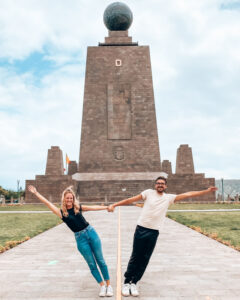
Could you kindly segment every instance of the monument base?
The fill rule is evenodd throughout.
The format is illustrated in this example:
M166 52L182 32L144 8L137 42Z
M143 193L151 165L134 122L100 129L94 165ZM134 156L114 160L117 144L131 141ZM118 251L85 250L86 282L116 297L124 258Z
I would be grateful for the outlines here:
M77 197L81 202L88 203L111 203L140 194L143 191L147 189L154 189L154 184L156 177L161 176L161 172L151 172L147 173L141 172L135 172L131 173L76 173L72 176L68 175L57 176L37 175L35 180L27 180L25 186L34 185L40 193L50 201L58 203L60 202L62 193L65 188L72 185ZM203 174L183 174L179 175L175 174L168 175L167 184L168 186L167 193L179 194L190 191L202 190L215 185L215 178L205 178ZM198 197L190 198L183 201L196 202L216 202L215 193L213 193ZM25 203L39 203L38 199L26 189Z
M142 172L136 172L132 173L75 173L72 177L76 184L77 189L76 191L79 199L83 202L92 202L111 203L140 194L143 191L147 189L154 189L154 184L156 177L161 176L161 172L150 172L146 173ZM179 194L184 192L202 190L215 185L215 178L205 178L204 174L183 174L179 175L175 174L168 175L167 184L168 186L167 193ZM184 201L201 202L216 202L215 193L211 193L200 197L190 198Z

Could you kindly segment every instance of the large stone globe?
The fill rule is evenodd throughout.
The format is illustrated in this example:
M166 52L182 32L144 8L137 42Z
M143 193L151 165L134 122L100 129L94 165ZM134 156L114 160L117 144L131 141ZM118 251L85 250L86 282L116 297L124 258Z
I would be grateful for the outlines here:
M109 5L108 5L104 12L104 17L103 15L104 23L108 29L108 30L113 31L123 31L128 29L132 23L133 17L132 13L129 7L125 4L121 2L115 2Z

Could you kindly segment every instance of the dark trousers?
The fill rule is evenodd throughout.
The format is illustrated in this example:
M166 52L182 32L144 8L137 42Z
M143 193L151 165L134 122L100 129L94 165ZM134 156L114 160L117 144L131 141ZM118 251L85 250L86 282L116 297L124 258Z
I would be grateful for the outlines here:
M155 247L159 232L158 230L149 229L141 226L137 225L134 236L132 253L128 265L127 270L124 275L125 277L125 283L136 283L140 280L143 275L148 264L151 256Z

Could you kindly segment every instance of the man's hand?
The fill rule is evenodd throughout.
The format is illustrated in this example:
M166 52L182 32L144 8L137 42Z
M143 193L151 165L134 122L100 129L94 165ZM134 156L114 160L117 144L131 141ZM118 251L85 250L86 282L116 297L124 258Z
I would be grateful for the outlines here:
M207 190L210 192L214 192L218 190L218 188L214 186L210 186Z
M36 194L37 192L37 190L34 186L30 185L29 184L28 189L31 193Z
M114 210L114 206L113 205L109 205L107 209L109 213L110 212L113 212Z

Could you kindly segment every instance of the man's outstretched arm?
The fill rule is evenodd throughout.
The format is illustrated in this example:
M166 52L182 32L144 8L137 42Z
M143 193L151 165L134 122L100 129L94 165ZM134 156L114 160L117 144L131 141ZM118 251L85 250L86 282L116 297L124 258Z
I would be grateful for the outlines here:
M192 191L180 194L176 196L175 201L183 200L183 199L195 197L207 194L213 192L214 192L218 189L216 187L212 186L208 188L208 189L200 191Z
M109 212L113 212L115 207L118 206L127 205L137 201L142 200L142 195L140 194L138 195L137 195L133 197L122 200L113 204L108 206L108 210Z

